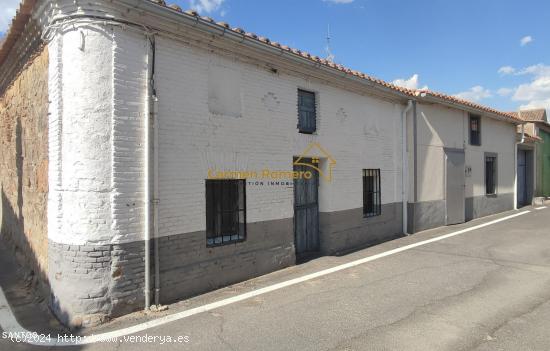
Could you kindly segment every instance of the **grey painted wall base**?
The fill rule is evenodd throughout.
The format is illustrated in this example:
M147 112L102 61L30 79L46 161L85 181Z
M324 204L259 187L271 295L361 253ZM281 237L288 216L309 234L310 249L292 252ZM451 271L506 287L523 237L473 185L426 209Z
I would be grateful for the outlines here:
M434 201L429 201L412 203L408 203L408 232L413 233L446 225L445 224L445 200L436 200Z
M49 272L48 277L51 286L50 307L63 324L72 327L93 326L104 322L110 318L119 316L144 308L144 241L112 245L66 245L49 241ZM248 239L244 242L211 248L206 247L206 236L204 231L159 238L161 294L161 303L169 303L271 272L295 264L293 226L293 219L285 219L258 223L248 223L247 228ZM153 286L151 286L151 297L153 297Z
M51 289L50 303L53 311L64 324L73 327L87 326L101 323L111 317L115 317L144 308L144 241L112 245L65 245L49 241L49 278ZM292 218L247 224L247 241L216 247L207 247L205 231L161 237L159 241L160 263L161 303L166 304L265 274L295 264L294 230ZM362 208L320 214L320 253L327 255L344 253L403 236L401 203L383 204L381 216L363 218ZM408 204L410 233L445 225L445 200ZM502 194L495 197L480 196L466 199L466 219L471 219L513 209L513 194Z
M320 243L321 253L326 255L335 254L339 254L359 249L403 236L402 229L402 203L382 204L382 211L380 216L364 218L362 208L325 213L320 213Z
M505 194L500 194L493 196L492 195L486 196L487 195L466 198L466 221L506 211L512 210L514 207L514 193L507 193Z
M445 214L446 204L445 200L438 200L434 201L418 202L408 204L408 229L409 233L414 233L425 230L445 226L446 222ZM510 210L512 210L514 205L514 193L508 193L506 194L499 194L495 196L485 196L467 197L465 200L465 219L466 221Z
M160 261L161 299L162 304L169 303L275 271L295 264L294 236L293 231L293 218L253 223L247 223L247 239L243 242L214 247L206 247L206 233L201 231L159 238Z
M160 266L160 297L163 304L170 303L284 268L295 264L294 227L293 218L247 224L247 239L243 242L216 247L206 247L206 232L200 231L159 238ZM64 324L75 327L99 324L111 317L115 317L144 308L144 241L113 245L65 245L49 241L49 277L51 288L51 308ZM339 254L403 236L401 203L383 204L381 216L363 218L362 208L320 214L320 230L321 254Z

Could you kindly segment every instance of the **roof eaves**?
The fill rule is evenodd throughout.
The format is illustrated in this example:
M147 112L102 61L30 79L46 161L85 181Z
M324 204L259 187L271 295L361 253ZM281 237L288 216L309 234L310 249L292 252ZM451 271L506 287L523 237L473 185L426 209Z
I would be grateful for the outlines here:
M13 47L23 32L25 27L31 16L32 12L37 0L22 0L14 18L13 18L10 26L4 38L0 44L0 66L4 63L7 58L10 51Z
M451 105L454 107L466 110L475 113L485 113L497 119L516 124L524 124L525 122L513 114L497 110L493 108L445 94L428 90L419 90L417 93L418 96L430 99L430 100L444 104Z
M398 86L366 74L318 57L301 50L294 49L253 33L246 32L239 28L232 28L225 22L215 22L211 17L202 17L194 10L183 11L178 5L167 5L164 0L120 0L121 2L132 3L141 5L145 5L146 9L160 9L166 13L178 14L182 18L186 18L194 23L194 25L201 24L225 36L234 36L235 39L240 40L264 49L272 49L304 62L315 64L319 68L323 68L332 72L339 71L345 76L357 80L370 82L373 87L400 97L417 98L422 95L430 96L439 101L454 105L458 108L490 113L500 119L517 124L525 122L514 115L485 106L438 92L410 89ZM29 18L37 0L23 0L3 43L0 44L0 65L4 62L9 52L21 34Z
M478 112L484 112L492 114L502 120L516 124L524 123L522 120L511 114L472 102L441 93L430 91L412 89L404 88L360 72L318 57L301 50L291 48L285 45L282 45L267 38L259 36L253 33L246 32L239 28L230 28L229 24L222 22L216 22L212 19L208 17L200 17L196 11L192 10L183 11L166 6L162 0L142 0L152 2L156 5L180 12L184 15L196 18L197 22L206 22L212 26L223 27L223 33L231 32L239 34L254 43L261 43L262 48L276 47L284 52L307 61L316 63L319 68L328 68L342 72L351 78L362 79L369 81L389 92L398 93L401 97L416 98L425 93L443 101L472 109Z

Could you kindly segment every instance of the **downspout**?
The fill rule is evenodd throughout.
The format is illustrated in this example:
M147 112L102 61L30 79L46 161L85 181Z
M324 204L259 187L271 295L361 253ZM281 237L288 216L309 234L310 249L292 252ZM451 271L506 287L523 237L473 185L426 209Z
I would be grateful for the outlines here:
M152 35L152 79L151 83L152 89L152 95L151 97L153 105L152 115L153 147L152 159L153 167L153 194L152 198L153 212L153 230L154 252L154 271L155 277L154 288L154 300L157 307L160 305L160 278L159 255L158 225L159 207L159 201L158 176L159 172L158 157L158 132L159 127L158 122L158 100L156 92L155 80L156 46L155 37Z
M519 144L523 144L525 140L525 124L522 124L521 127L521 142L520 140Z
M518 151L519 145L524 143L525 139L525 123L521 124L521 137L520 141L515 143L515 155L514 159L515 169L514 175L515 173L514 184L514 208L516 211L518 207L517 198L518 192L517 165ZM520 119L521 117L521 112L520 114Z
M154 249L155 283L154 301L157 308L160 306L160 273L159 250L159 235L158 231L159 227L158 225L159 211L159 181L158 183L159 168L158 159L159 161L158 142L159 127L158 120L158 99L155 92L153 99L153 154L153 178L153 227Z
M153 87L151 56L152 45L151 38L147 37L151 45L148 54L148 63L147 78L148 82L147 87L147 100L145 118L146 118L145 139L145 194L144 198L145 206L144 242L144 308L147 312L150 307L150 248L151 226L151 221L152 217L151 212L151 169L150 165L151 155L151 148L150 144L151 132L152 105Z
M146 209L145 248L145 309L149 311L151 299L150 293L151 291L151 233L153 241L153 261L155 278L154 283L154 305L159 306L160 283L159 268L158 227L158 202L159 204L158 192L158 99L156 95L155 78L155 64L156 48L154 35L150 34L148 38L150 42L149 61L148 105L148 116L146 136L147 163L146 170Z
M408 202L408 185L409 181L408 176L408 172L407 131L407 114L413 106L413 100L408 100L407 106L403 109L402 114L402 222L403 234L407 234L408 220Z

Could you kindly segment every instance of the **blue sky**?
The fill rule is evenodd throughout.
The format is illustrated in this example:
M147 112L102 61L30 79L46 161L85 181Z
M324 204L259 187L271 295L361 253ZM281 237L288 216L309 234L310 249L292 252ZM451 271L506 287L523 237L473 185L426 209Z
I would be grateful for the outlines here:
M255 1L233 0L177 0L178 4L185 8L194 7L202 13L275 40L320 56L326 56L325 45L327 25L331 28L332 50L337 62L383 79L418 88L425 87L450 94L454 94L505 110L515 110L520 107L550 107L550 2L543 0L454 0L430 0L416 1L394 0L301 0Z
M229 0L171 0L184 8L195 8L201 13L279 42L325 57L327 25L331 27L332 49L336 62L386 80L411 87L423 87L459 96L504 110L515 110L520 107L550 107L550 2L546 0L429 0L417 1L395 0L279 0L275 1ZM0 31L5 30L5 13L19 0L0 0L7 5L0 15Z

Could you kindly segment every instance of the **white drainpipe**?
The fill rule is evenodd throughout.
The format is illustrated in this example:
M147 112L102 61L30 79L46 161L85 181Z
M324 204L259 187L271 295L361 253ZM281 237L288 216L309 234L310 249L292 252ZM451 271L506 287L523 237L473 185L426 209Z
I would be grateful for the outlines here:
M153 200L153 228L154 250L155 285L154 299L156 307L160 306L160 270L159 247L159 228L158 224L159 212L159 152L158 142L159 140L158 105L158 99L156 95L153 98L153 174Z
M151 221L151 201L150 197L151 193L150 188L150 163L151 157L150 146L151 126L150 128L151 118L152 92L149 75L151 74L151 70L149 67L148 74L148 79L147 110L145 114L146 123L145 134L145 182L144 196L145 210L144 233L144 284L145 310L148 310L150 306L150 258L149 251L150 253Z
M146 311L150 308L151 298L150 294L151 290L151 238L154 242L153 261L155 278L154 283L154 304L158 306L160 289L158 237L158 205L159 201L158 182L158 101L156 93L154 77L155 73L155 38L151 33L149 38L151 46L149 60L148 94L147 115L147 124L145 140L146 156L145 196L146 208L144 257L145 263L145 285L144 290Z
M408 219L408 211L407 207L408 197L408 163L407 140L407 114L413 106L413 100L408 100L407 106L403 109L402 114L402 221L403 233L407 235Z

